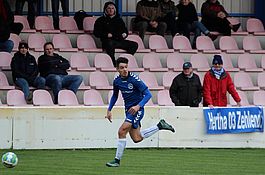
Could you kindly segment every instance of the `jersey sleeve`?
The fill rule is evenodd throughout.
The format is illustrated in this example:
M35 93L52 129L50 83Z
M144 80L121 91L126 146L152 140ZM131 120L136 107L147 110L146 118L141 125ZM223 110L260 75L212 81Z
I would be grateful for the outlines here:
M113 95L112 95L108 109L108 111L111 111L116 102L118 98L119 90L118 88L114 83L113 88Z

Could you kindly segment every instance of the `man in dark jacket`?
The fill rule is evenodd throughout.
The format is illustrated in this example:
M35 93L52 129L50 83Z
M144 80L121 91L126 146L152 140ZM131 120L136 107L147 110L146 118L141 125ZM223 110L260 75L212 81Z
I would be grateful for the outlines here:
M110 55L111 58L114 66L116 67L115 54L115 48L117 48L125 50L130 54L134 54L138 48L138 44L137 43L133 41L125 40L125 39L128 35L128 31L123 20L122 19L117 13L115 5L113 2L106 2L104 6L104 15L97 19L94 26L94 35L99 38L101 39L102 44L102 48L106 50L107 54Z
M39 89L44 89L45 87L45 78L38 76L39 73L38 68L35 57L31 55L28 51L28 44L24 42L20 42L22 43L19 43L19 51L15 53L13 59L12 57L11 67L13 80L16 85L21 88L24 93L26 101L31 101L32 97L30 95L29 86L31 86L35 87Z
M82 76L78 75L68 75L67 70L70 66L69 61L61 56L55 53L54 52L54 47L53 43L49 42L48 42L44 44L44 54L39 57L38 59L38 63L40 74L41 76L45 77L46 81L46 85L50 87L53 92L55 105L56 104L58 103L58 92L64 88L71 90L75 93L76 93L79 87L83 80Z
M190 62L187 62L183 64L183 72L176 76L173 81L170 88L170 97L173 103L177 106L183 106L198 107L202 99L202 86L198 75L194 73L193 74L192 65Z

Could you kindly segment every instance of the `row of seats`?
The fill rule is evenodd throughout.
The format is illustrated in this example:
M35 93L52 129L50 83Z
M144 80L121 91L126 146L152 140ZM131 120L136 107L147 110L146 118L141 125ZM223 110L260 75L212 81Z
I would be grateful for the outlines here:
M79 30L75 21L72 17L60 17L59 24L59 29L61 30L54 30L54 28L53 23L51 18L47 16L37 16L35 20L35 26L36 30L34 30L30 29L27 19L25 16L17 16L16 14L15 18L15 22L19 22L23 24L23 32L33 32L40 31L44 33L59 33L60 31L68 33L76 33L93 32L94 28L94 24L97 18L95 17L85 17L83 22L83 26L84 30ZM252 34L257 35L265 35L265 32L263 24L260 19L254 18L249 18L248 20L247 18L246 29L248 31L244 32L241 27L238 32L234 32L233 34L242 35ZM238 24L239 20L236 18L228 18L229 21L233 24Z

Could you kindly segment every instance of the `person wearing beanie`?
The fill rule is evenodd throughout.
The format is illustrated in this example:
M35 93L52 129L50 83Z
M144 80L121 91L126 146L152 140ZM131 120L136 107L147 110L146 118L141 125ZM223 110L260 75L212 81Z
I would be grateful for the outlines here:
M193 73L192 64L189 62L185 62L183 65L183 71L174 78L169 91L171 100L175 105L176 106L183 106L198 107L202 99L202 87L199 76L197 74Z
M115 50L116 49L121 49L126 50L126 52L133 55L137 50L138 49L138 45L137 43L133 41L127 40L126 39L128 35L128 31L122 18L117 13L116 7L114 3L110 1L104 4L103 12L104 12L103 16L99 17L95 22L94 27L94 35L100 39L102 43L102 47L111 58L113 63L114 67L116 67Z
M227 92L231 94L233 98L237 103L238 106L241 106L241 99L238 94L234 86L234 84L230 75L223 67L223 63L222 56L220 55L214 55L211 69L206 73L204 77L203 90L203 106L212 108L215 106L223 107L227 106Z
M45 78L38 76L39 72L35 57L28 52L29 48L27 43L25 42L20 42L19 45L19 51L16 52L13 57L11 63L12 77L15 84L17 86L23 90L25 98L27 102L29 102L33 99L30 93L29 86L32 86L37 88L38 89L44 89L45 87Z

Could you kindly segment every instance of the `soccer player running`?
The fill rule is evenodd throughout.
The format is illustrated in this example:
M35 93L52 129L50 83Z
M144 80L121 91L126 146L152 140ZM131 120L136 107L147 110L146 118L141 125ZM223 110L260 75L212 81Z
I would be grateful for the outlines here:
M114 87L113 91L113 95L110 102L107 112L106 118L112 123L112 115L111 111L118 97L119 89L121 92L124 100L125 106L125 112L126 116L125 120L119 129L118 134L118 138L119 136L117 147L115 159L113 161L106 163L106 166L111 167L119 167L121 158L123 154L126 144L126 136L128 132L135 143L141 142L144 139L149 137L154 134L160 130L169 130L175 132L174 128L163 120L163 119L156 125L141 131L140 130L141 126L140 122L144 115L144 106L149 100L152 96L148 88L144 83L144 82L140 80L138 76L128 71L128 59L123 57L119 57L116 61L117 66L116 68L119 74L119 75L114 78L113 87Z

